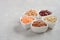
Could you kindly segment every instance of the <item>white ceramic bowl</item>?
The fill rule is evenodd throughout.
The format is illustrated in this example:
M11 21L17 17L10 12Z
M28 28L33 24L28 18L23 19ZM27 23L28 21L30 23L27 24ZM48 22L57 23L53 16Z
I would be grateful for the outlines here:
M52 12L50 15L42 16L39 14L40 19L41 18L52 15ZM39 13L41 11L40 9ZM46 10L45 8L44 10ZM48 11L48 10L47 9L47 11Z
M43 17L42 20L47 23L49 28L53 29L56 24L56 22L53 23L48 21L44 20L45 17Z
M29 17L33 17L37 19L41 19L41 16L39 16L39 12L37 10L37 16L31 16ZM27 15L23 14L25 15L23 16L29 16Z
M22 17L20 17L20 22L23 28L26 29L30 29L31 22L26 24L24 24L21 20ZM34 19L35 19L35 18L34 17Z
M36 33L41 33L47 31L48 27L48 23L47 26L41 27L43 26L39 27L36 27L32 26L33 22L37 20L34 20L31 25L31 30Z

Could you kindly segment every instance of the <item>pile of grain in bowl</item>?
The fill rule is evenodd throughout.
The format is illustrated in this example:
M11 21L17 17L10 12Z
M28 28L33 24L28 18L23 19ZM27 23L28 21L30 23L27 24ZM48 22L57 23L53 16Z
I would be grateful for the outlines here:
M41 20L36 20L38 21L34 21L32 25L32 26L36 27L40 27L47 26L47 24Z
M25 15L30 16L37 16L37 11L33 9L28 10L25 14Z
M53 23L57 21L57 18L54 16L48 16L43 19L49 22Z

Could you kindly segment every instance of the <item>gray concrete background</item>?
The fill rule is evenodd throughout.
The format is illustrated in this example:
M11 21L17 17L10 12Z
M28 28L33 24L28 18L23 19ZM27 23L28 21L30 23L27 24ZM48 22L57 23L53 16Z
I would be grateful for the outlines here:
M0 40L60 40L60 20L59 22L60 18L60 0L0 0ZM42 9L47 9L53 12L53 15L57 16L58 20L57 24L56 25L53 30L47 32L42 34L36 34L32 32L30 31L32 30L26 31L25 31L19 23L19 18L23 15L26 10L31 9L31 8L36 9L39 11Z

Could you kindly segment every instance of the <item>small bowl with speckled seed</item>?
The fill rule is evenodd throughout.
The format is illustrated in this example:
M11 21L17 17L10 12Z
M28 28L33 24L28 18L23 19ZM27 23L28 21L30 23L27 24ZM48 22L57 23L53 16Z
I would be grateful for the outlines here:
M54 25L55 26L57 19L57 17L55 16L50 16L52 15L44 17L41 19L47 23L49 28L53 29Z

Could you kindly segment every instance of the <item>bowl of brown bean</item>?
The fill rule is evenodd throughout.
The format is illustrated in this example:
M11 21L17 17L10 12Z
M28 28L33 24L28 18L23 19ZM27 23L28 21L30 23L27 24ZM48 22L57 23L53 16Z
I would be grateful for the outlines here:
M48 28L48 24L43 21L39 19L38 20L34 20L31 25L31 30L36 33L40 33L45 32Z

